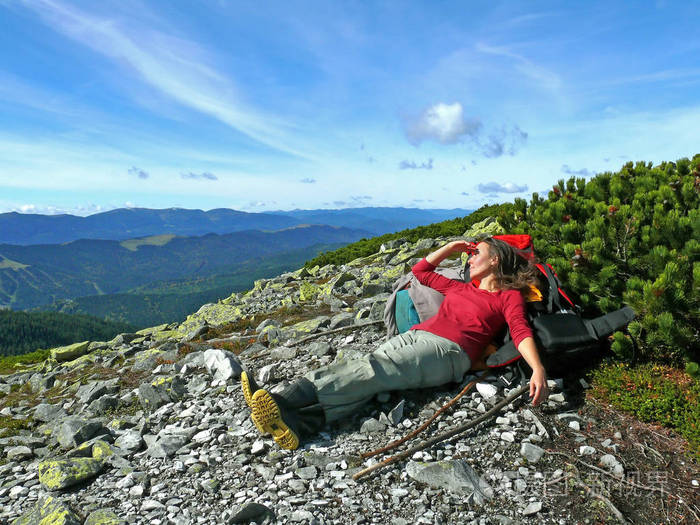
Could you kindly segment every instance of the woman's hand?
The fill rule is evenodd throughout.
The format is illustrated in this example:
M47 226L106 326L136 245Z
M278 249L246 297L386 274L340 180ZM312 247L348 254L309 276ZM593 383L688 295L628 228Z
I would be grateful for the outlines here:
M448 244L452 253L470 253L474 252L476 248L476 244L474 243L461 240L453 241Z
M547 384L546 374L544 368L540 366L539 368L534 369L529 383L530 389L529 395L532 401L532 404L536 406L547 399L549 395L549 390Z

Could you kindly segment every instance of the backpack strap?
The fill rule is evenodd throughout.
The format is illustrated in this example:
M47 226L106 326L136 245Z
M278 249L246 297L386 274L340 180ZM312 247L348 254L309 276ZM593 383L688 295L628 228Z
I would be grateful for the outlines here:
M543 273L546 278L548 283L547 312L551 313L555 311L561 311L562 307L559 297L559 289L558 282L551 268L548 264L537 264L538 269ZM556 310L554 308L556 305Z

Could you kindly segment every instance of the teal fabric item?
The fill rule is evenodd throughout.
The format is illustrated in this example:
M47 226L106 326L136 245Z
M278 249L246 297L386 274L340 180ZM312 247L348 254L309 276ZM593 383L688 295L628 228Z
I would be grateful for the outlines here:
M399 333L407 332L410 328L416 324L420 323L420 319L413 302L407 290L401 290L396 295L396 325Z

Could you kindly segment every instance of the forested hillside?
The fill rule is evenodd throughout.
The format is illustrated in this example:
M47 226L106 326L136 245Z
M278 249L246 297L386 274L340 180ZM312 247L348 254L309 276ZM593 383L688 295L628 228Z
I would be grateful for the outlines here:
M340 264L375 252L382 243L399 238L415 241L421 237L459 235L475 222L494 215L509 233L527 233L533 236L537 255L553 265L568 289L577 296L585 315L592 316L630 304L638 314L637 320L630 325L630 331L641 345L642 358L677 365L687 364L690 372L697 375L700 356L700 155L695 155L692 160L686 158L653 166L650 162L627 163L619 171L602 173L588 180L574 177L559 181L545 197L534 193L531 200L517 199L514 203L486 206L463 218L358 241L333 252L322 254L306 263L308 267L330 263ZM612 347L621 357L630 358L632 350L629 340L619 335Z
M339 245L357 240L364 234L356 230L326 226L307 226L273 232L247 231L224 235L209 234L199 237L185 237L161 236L123 241L82 240L64 244L21 246L5 244L0 246L0 305L18 310L31 308L51 303L58 300L94 295L125 293L134 288L158 281L201 278L216 275L237 273L245 263L254 269L261 257L283 257L286 253L297 254L299 250L305 250L304 259L315 254L319 245ZM249 282L262 276L251 272Z
M86 340L110 340L119 333L132 331L133 327L126 323L105 321L91 316L83 315L70 315L53 312L16 312L8 310L0 310L0 355L19 355L39 349L46 349L58 346Z

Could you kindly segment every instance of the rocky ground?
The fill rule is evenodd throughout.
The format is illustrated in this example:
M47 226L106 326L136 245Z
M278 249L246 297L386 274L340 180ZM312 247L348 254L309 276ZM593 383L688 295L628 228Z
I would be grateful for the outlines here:
M266 385L280 388L305 370L372 351L386 338L380 319L391 284L424 252L444 241L428 239L415 244L395 242L379 253L344 266L305 269L257 282L253 290L204 307L184 322L121 335L108 343L91 342L53 350L51 359L31 369L0 377L0 523L340 523L464 523L487 524L528 523L698 523L700 514L698 461L685 455L682 442L666 431L640 424L586 397L587 383L579 378L551 381L553 392L548 402L537 409L518 399L485 424L355 481L352 476L378 459L361 460L360 453L378 448L416 428L461 389L459 384L427 391L397 392L380 396L352 419L331 425L297 451L283 451L255 431L237 381L242 369L247 369ZM454 410L440 417L424 434L430 437L484 413L512 390L493 377L465 396Z

